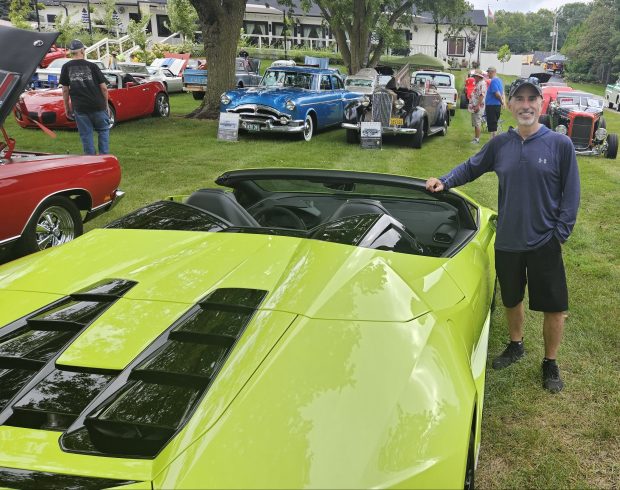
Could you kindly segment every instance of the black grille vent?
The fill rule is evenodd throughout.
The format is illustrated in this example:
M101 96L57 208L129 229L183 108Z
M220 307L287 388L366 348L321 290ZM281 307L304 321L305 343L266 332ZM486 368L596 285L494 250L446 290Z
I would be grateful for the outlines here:
M392 96L386 91L382 92L376 92L372 97L372 122L381 122L383 127L389 126L389 122L391 114L392 102Z
M102 314L115 301L136 283L130 281L116 280L106 280L60 300L2 328L3 334L0 338L0 424L4 424L60 430L68 426L87 403L84 388L96 384L93 379L85 379L95 374L71 373L57 370L54 365L55 361L70 342ZM68 401L73 395L74 399L72 404Z
M0 486L8 488L16 488L30 490L37 490L41 489L54 490L78 489L87 490L91 490L122 486L137 483L135 481L85 477L65 474L51 473L0 467Z
M154 457L183 426L205 393L267 293L261 290L231 288L216 290L194 307L144 351L92 405L69 429L61 439L61 446L68 451L130 457Z
M591 138L593 127L593 119L591 118L580 116L576 116L573 121L571 135L571 139L576 149L587 149L590 145Z

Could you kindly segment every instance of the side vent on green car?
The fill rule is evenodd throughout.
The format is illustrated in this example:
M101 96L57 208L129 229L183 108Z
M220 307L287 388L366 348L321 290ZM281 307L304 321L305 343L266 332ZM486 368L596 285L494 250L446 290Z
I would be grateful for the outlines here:
M64 430L106 383L112 379L114 373L90 372L75 372L57 369L54 363L69 343L133 286L136 282L117 279L107 279L55 302L2 328L0 336L0 425L6 424L43 429Z
M153 458L185 424L202 398L267 293L261 290L229 288L216 290L192 308L153 343L92 403L61 438L61 445L65 451L140 458Z

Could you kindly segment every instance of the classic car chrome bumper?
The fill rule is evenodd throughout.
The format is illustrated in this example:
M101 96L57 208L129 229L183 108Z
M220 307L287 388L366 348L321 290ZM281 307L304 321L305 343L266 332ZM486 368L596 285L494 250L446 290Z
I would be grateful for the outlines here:
M417 134L417 128L407 128L388 126L382 126L382 133L395 134ZM347 129L351 129L355 130L359 132L360 130L360 124L342 123L341 127Z
M113 198L113 199L99 206L88 211L85 216L83 222L85 223L106 212L110 210L115 207L118 202L125 196L125 192L117 189Z
M304 129L304 120L292 120L285 125L275 124L270 120L254 119L247 118L240 121L240 129L258 132L302 132Z

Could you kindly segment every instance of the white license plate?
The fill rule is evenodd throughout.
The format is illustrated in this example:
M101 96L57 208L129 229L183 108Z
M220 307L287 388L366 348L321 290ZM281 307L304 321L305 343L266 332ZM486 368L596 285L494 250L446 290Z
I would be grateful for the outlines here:
M260 131L260 125L256 123L245 123L244 125L246 130L251 131L256 131L256 132Z

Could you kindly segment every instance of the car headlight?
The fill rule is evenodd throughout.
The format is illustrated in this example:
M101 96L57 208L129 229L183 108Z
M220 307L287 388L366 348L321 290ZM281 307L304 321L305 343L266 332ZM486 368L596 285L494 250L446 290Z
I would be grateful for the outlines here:
M292 100L288 100L285 102L285 106L287 110L292 111L295 109L296 105Z
M402 99L398 98L395 103L395 108L399 110L403 108L404 106L404 101Z
M370 104L370 100L367 96L363 96L361 99L361 104L365 107L366 107Z
M223 94L222 94L220 99L222 104L227 105L231 102L231 98L225 93Z
M566 135L567 133L567 127L561 124L557 126L556 125L555 132Z
M598 128L595 133L595 139L599 141L603 141L606 137L607 136L607 132L605 128Z

